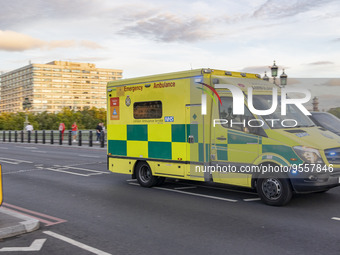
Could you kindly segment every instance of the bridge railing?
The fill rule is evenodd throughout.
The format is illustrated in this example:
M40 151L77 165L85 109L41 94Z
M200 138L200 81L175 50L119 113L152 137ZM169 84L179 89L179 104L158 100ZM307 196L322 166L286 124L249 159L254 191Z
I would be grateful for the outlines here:
M92 147L93 146L97 146L104 147L106 143L106 135L103 130L97 140L97 135L96 130L81 130L77 131L77 135L75 139L71 131L67 130L63 133L58 130L35 130L31 131L15 130L2 130L0 133L0 142L28 143L45 144L71 145L86 146Z

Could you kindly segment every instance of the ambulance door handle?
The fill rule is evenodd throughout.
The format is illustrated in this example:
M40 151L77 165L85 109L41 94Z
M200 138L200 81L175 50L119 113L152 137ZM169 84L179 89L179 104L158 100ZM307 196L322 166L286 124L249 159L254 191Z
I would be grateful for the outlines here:
M194 136L190 135L188 138L188 143L194 143Z
M226 139L226 137L222 136L221 137L217 137L217 140L225 141Z

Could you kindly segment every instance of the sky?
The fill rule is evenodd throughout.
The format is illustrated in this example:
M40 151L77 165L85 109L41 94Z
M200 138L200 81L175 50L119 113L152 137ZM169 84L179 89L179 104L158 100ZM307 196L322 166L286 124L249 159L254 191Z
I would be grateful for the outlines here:
M305 86L312 90L312 96L318 96L323 110L340 105L340 80L333 78L339 78L340 60L340 5L338 0L216 0L212 1L180 0L127 0L123 1L101 0L0 0L0 72L6 72L26 65L30 62L35 63L45 63L57 60L95 63L97 67L122 69L124 78L200 68L207 68L258 73L262 75L265 70L269 73L269 67L275 59L281 75L283 67L290 80L290 85ZM298 78L311 81L311 83L301 82Z

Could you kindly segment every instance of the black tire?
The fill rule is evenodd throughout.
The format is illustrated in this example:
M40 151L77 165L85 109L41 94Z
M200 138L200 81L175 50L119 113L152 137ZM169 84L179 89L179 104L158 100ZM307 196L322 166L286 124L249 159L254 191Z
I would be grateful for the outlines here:
M156 185L157 181L158 181L158 177L153 176L152 173L151 169L147 162L139 162L136 167L135 172L136 170L136 176L137 180L141 186L146 187L152 187L152 186Z
M291 199L293 194L292 189L290 182L288 178L279 174L261 174L257 181L257 191L262 201L266 204L276 206L281 206L287 204Z

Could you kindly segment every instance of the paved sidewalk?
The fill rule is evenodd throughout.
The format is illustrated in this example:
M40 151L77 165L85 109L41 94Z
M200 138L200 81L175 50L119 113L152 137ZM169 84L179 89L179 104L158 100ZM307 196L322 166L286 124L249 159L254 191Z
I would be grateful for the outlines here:
M36 219L19 213L9 209L3 208L0 207L0 239L11 237L30 232L37 230L40 226L40 222Z

